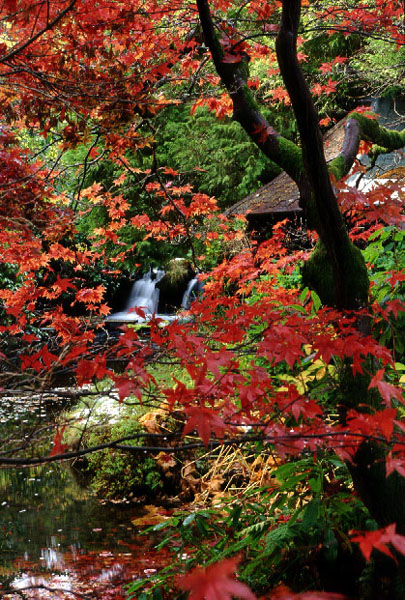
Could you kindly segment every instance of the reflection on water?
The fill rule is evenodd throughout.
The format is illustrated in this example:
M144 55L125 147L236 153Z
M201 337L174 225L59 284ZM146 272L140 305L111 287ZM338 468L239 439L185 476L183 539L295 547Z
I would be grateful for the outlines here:
M101 505L84 489L77 484L68 467L61 465L48 465L30 469L0 470L0 583L3 590L22 589L28 586L41 586L62 589L67 592L75 587L81 592L84 586L104 585L109 581L116 581L130 578L128 570L134 563L134 558L143 550L135 539L136 532L129 519L135 515L131 511L122 507ZM25 598L48 598L43 590L32 590ZM72 594L53 593L48 590L52 598L73 598ZM102 598L125 598L115 589L114 596L103 593ZM12 599L22 597L8 592L3 598Z

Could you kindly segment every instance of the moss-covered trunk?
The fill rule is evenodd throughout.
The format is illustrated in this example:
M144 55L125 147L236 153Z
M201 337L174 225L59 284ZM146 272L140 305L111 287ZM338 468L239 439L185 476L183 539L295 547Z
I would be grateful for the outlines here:
M330 182L329 170L324 156L322 140L318 124L318 117L298 61L296 51L297 32L300 19L300 0L284 0L281 25L277 41L277 53L281 72L292 102L302 142L304 164L310 182L311 194L306 200L307 211L320 237L320 241L304 268L303 274L307 284L316 290L324 304L338 307L345 312L367 306L369 282L365 263L360 251L353 246L343 225L336 198ZM385 459L388 449L374 443L363 442L356 453L353 463L349 464L355 489L381 528L395 522L398 533L405 534L405 478L395 473L386 478ZM352 408L372 409L374 402L365 376L360 386L348 364L342 381L343 407L349 403ZM390 576L392 581L385 597L394 600L402 600L405 596L405 561L400 556L396 573L394 569ZM377 135L380 129L374 121L370 127L368 120L358 119L358 133L350 149L352 157L358 141L361 124ZM333 166L347 172L348 166L343 159L339 165L337 160ZM363 334L369 333L362 320L359 328ZM387 146L389 139L386 135L377 140ZM382 587L377 596L382 599ZM393 136L394 143L402 143Z
M281 137L263 117L247 85L248 69L248 56L237 62L224 61L223 49L218 41L207 0L196 0L205 40L212 54L216 68L233 101L234 117L268 157L282 167L298 185L301 198L300 203L306 213L309 225L319 233L319 242L303 270L305 283L315 289L324 304L336 307L343 312L350 312L368 305L369 279L362 253L350 242L330 179L330 171L338 178L349 172L357 153L360 137L378 143L378 152L399 147L405 144L405 134L393 135L361 115L348 121L344 143L340 155L328 166L325 160L318 116L308 87L298 61L296 43L300 18L301 0L282 0L282 15L276 47L280 71L290 97L301 138L302 152L296 145ZM385 448L364 443L360 448L350 468L356 490L380 526L396 522L398 531L405 535L405 479L398 474L385 478ZM352 409L362 404L373 406L366 378L362 383L361 394L348 364L342 383L342 415L346 410L348 401ZM401 560L386 600L402 600L405 596L405 577ZM362 334L369 334L369 319L361 319L357 324Z

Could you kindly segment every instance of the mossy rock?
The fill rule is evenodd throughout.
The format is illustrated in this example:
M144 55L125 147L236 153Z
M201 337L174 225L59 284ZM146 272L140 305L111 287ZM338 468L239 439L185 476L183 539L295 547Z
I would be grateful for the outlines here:
M185 259L172 259L165 268L165 275L158 283L156 287L160 290L159 309L159 313L172 313L179 309L181 305L184 293L190 280L195 276L195 272L192 267L189 261Z
M87 479L88 483L97 496L104 499L121 499L125 497L135 499L139 497L155 497L164 487L162 476L153 457L138 452L133 453L115 448L109 448L88 455L83 463L78 465ZM136 415L125 417L112 425L106 424L100 429L94 430L87 434L86 442L89 446L107 443L114 439L124 438L129 435L145 432ZM135 439L126 441L127 446L142 445L142 439Z

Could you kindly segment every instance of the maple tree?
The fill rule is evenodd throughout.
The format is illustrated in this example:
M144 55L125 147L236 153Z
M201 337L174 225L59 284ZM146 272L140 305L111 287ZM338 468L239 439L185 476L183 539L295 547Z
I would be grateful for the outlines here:
M309 87L303 74L303 43L315 19L321 32L383 36L400 47L403 3L377 1L348 8L344 2L254 1L242 7L227 0L187 2L126 1L89 3L84 0L10 0L2 3L0 56L2 129L0 135L2 161L0 213L1 263L11 272L11 281L0 292L4 307L1 327L4 394L23 385L42 391L53 386L59 372L68 370L80 387L109 377L121 401L163 402L167 410L182 412L185 427L170 446L157 441L151 451L177 452L200 445L191 435L195 431L205 447L262 441L285 462L304 453L336 452L349 467L356 490L381 529L355 537L367 559L374 548L395 557L403 581L404 505L404 444L395 345L387 349L374 334L378 323L392 321L404 308L397 298L382 306L369 302L369 278L364 258L352 240L363 241L382 223L401 224L401 207L393 192L404 195L399 185L381 188L369 195L349 189L345 182L362 142L372 157L405 146L405 134L384 129L368 109L352 112L347 119L345 143L339 156L327 165L314 98L335 93L333 71L348 60L338 56L319 67L323 79ZM205 104L222 119L231 113L262 152L295 180L308 225L320 237L312 254L287 252L282 226L276 227L272 238L259 247L249 246L216 267L206 281L204 296L191 307L192 321L161 328L158 319L150 321L150 346L131 328L126 328L113 346L96 345L108 311L104 285L93 283L86 270L95 266L112 271L132 255L133 247L123 241L128 227L139 230L145 240L187 243L196 269L205 263L195 248L209 252L210 244L238 242L242 234L224 217L217 214L215 199L192 189L180 172L159 164L139 168L131 163L132 154L154 153L154 116L168 106L184 101L193 92L193 111ZM53 448L46 456L37 447L32 433L17 445L9 438L0 457L1 465L33 464L75 457L106 447L144 453L144 446L129 446L124 438L89 448L67 449L63 439L65 423L55 432ZM300 145L280 135L265 117L255 92L261 83L248 73L257 61L267 60L284 82L268 92L273 102L291 103L300 136ZM254 597L244 585L231 577L237 563L230 561L185 575L180 587L192 590L192 597ZM192 384L173 377L172 385L160 385L149 368L162 355L180 363ZM98 182L87 185L89 169L107 159L122 170L109 188ZM107 216L87 240L79 238L77 218L100 206ZM133 176L153 209L149 214L136 214L126 196L126 187ZM280 274L288 274L304 258L303 282L317 294L280 285ZM329 400L312 383L327 376L334 390ZM85 148L79 167L65 162L70 151ZM69 169L76 169L76 184L68 190L63 178ZM342 208L356 222L350 236L345 229ZM403 273L388 274L393 288L403 280ZM110 363L114 356L126 366L117 374Z

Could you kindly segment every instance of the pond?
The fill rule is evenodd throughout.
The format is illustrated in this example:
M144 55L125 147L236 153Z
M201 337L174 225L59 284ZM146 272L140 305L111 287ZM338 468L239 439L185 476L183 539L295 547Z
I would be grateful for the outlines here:
M154 553L148 538L139 536L138 528L131 522L142 514L142 509L126 504L100 504L89 492L78 483L67 465L53 464L35 468L0 470L0 588L3 600L15 600L25 598L64 600L83 598L110 600L120 600L126 598L124 585L138 577L144 577L155 571Z

